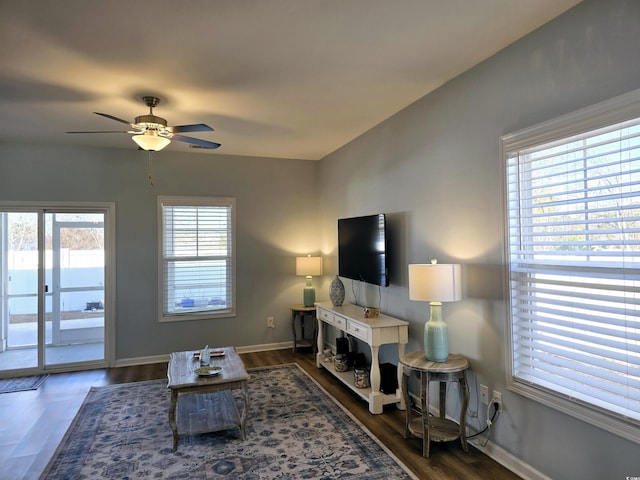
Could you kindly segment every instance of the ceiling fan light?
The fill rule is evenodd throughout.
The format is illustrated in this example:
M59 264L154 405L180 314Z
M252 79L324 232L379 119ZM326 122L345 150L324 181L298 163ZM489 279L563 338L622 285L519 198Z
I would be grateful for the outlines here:
M150 132L145 133L132 136L132 140L137 144L143 149L147 151L159 151L166 147L171 141L169 138L162 137Z

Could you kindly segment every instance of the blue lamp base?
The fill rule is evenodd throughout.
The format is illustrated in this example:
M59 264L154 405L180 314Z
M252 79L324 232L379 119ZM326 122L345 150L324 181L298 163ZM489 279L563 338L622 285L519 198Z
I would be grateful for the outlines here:
M430 319L425 323L424 336L424 350L428 360L439 363L446 362L448 358L448 327L442 318L441 309L441 302L430 302Z

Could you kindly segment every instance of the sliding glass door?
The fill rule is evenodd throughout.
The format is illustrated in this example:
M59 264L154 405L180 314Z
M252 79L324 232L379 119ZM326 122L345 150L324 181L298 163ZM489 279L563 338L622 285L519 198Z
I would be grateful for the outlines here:
M53 365L89 361L99 361L104 359L104 292L105 278L104 213L45 213L45 269L46 273L45 284L46 311L45 320L45 365Z
M31 370L41 371L58 368L69 369L90 365L105 365L107 361L107 320L110 316L108 297L108 230L111 216L110 209L85 207L30 210L26 208L3 209L0 205L0 372Z

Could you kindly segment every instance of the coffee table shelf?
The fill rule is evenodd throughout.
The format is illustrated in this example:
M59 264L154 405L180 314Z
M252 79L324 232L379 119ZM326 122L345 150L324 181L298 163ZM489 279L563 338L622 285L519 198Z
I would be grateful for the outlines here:
M231 390L225 390L219 392L194 395L187 395L180 399L179 405L177 406L176 417L178 432L188 432L188 434L197 434L237 428L241 425L241 417Z

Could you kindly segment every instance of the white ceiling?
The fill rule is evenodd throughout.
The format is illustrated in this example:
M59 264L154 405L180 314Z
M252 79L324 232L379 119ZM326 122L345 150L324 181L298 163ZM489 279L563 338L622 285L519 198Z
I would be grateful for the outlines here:
M212 153L306 159L320 159L464 71L580 2L575 0L0 0L0 140L129 148L137 148L127 134L65 134L69 130L121 130L123 125L92 113L101 111L129 121L149 111L139 97L150 94L162 98L154 113L167 119L170 125L208 123L217 131L189 135L223 144ZM166 150L193 151L186 143L174 142Z

